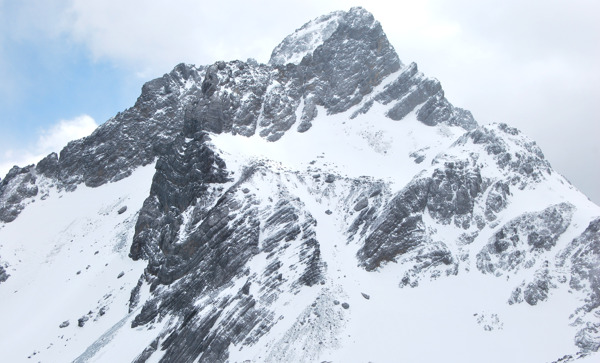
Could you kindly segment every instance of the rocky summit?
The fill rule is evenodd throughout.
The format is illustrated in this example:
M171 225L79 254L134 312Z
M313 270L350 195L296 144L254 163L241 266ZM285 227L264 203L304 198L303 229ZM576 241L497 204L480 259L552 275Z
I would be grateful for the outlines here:
M507 124L479 125L470 112L449 103L439 82L420 73L415 63L403 64L374 16L360 7L328 14L306 23L274 48L268 64L237 60L202 66L179 64L169 73L144 85L136 104L103 123L88 137L70 142L59 154L52 153L35 165L13 168L0 182L0 353L3 361L146 362L590 362L600 358L600 209L553 169L535 142Z

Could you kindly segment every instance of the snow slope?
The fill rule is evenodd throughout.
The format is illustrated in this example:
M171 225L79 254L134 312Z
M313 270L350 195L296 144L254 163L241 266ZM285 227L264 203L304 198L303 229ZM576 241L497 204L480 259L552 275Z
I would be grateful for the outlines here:
M103 334L127 327L133 317L128 310L130 295L145 267L145 263L132 261L128 256L129 249L138 210L147 195L154 170L153 164L138 169L127 179L95 188L79 186L75 192L60 192L50 186L47 198L37 198L13 223L0 225L0 249L10 277L0 285L0 318L3 328L0 332L0 350L3 362L41 361L46 362L72 361ZM118 351L119 360L132 360L148 342L149 334L131 332L121 339L128 343ZM88 317L83 327L78 327L78 319ZM59 327L65 320L70 324L66 328ZM107 335L105 345L115 336ZM117 213L123 206L128 209L121 214Z
M394 362L399 360L413 362L461 361L466 362L551 362L568 354L576 356L577 349L572 341L577 329L569 315L585 301L564 284L552 291L549 300L536 306L525 304L508 305L508 301L517 281L532 280L535 267L504 278L482 274L475 266L474 258L504 221L528 211L539 210L549 205L569 201L578 206L572 225L560 239L561 250L586 228L589 220L600 214L600 208L592 203L556 172L544 182L515 192L508 207L494 226L484 227L475 243L465 247L459 244L460 229L438 223L430 218L426 221L433 235L446 243L456 255L467 252L472 258L465 260L456 276L442 277L422 282L417 288L401 287L401 281L412 261L388 264L372 273L358 267L357 252L360 246L347 240L347 231L352 217L340 218L340 205L347 204L348 187L337 181L334 194L318 191L311 182L287 181L286 186L302 200L308 212L318 221L317 236L327 268L327 281L324 286L311 289L310 297L297 297L294 303L284 303L273 309L281 314L284 324L266 335L254 346L231 346L230 362L267 361ZM446 150L463 131L445 126L428 127L410 118L397 122L384 118L382 112L352 119L345 114L316 119L310 134L288 133L277 143L268 143L257 137L236 139L228 135L213 135L213 142L220 149L228 165L243 165L253 160L270 160L275 171L291 174L300 172L309 181L312 175L332 173L351 178L370 175L385 182L394 191L401 189L411 178L429 165L436 154ZM416 164L410 153L425 148L424 164ZM307 320L313 329L309 332L297 327ZM332 301L349 304L347 311ZM591 356L579 361L595 361ZM485 171L495 173L491 165ZM334 215L325 214L327 210L335 211ZM286 183L282 177L277 183ZM386 144L385 137L393 141Z
M578 332L569 315L581 305L583 299L563 284L552 290L549 300L536 306L507 303L517 282L532 280L536 267L503 277L482 274L475 266L475 256L504 222L525 212L568 201L577 205L572 224L558 242L561 250L585 229L588 220L600 214L600 210L557 174L550 175L545 182L514 191L508 208L498 214L499 220L479 231L479 237L469 246L460 245L461 230L425 215L425 222L433 238L445 242L455 256L466 255L455 275L423 277L418 287L403 287L401 281L415 261L412 254L372 272L361 268L356 257L362 241L347 233L358 213L351 209L362 192L356 181L385 186L381 206L415 177L436 166L434 159L455 153L458 158L468 151L453 152L453 145L465 130L444 125L426 126L416 120L413 113L399 122L386 118L384 105L370 112L351 119L352 108L346 113L316 118L309 133L288 132L279 142L267 142L263 138L213 134L210 141L234 174L240 175L245 166L258 162L267 166L267 175L246 182L266 209L272 196L284 189L300 201L305 213L318 221L315 232L326 267L325 283L294 292L285 290L269 307L279 318L278 322L254 344L230 345L229 362L270 361L394 362L399 359L414 362L450 361L525 362L549 362L577 351L572 338ZM154 165L137 169L131 177L93 189L81 186L74 192L61 192L47 184L48 194L32 201L15 222L0 226L2 260L8 264L9 279L0 285L3 325L0 350L8 361L100 361L132 361L166 328L180 319L174 316L133 329L129 326L140 308L129 310L129 296L143 274L145 263L127 258L138 210L149 193ZM250 270L260 272L270 262L259 254L248 263ZM243 277L221 292L222 297L235 292L244 283ZM293 250L281 259L292 266L298 252ZM150 295L147 284L142 281L142 302ZM329 173L336 178L331 184L321 182ZM488 166L489 178L501 178ZM158 361L162 355L159 350L149 361ZM78 327L78 319L88 317L83 327ZM479 159L491 165L494 160ZM184 213L188 221L191 210ZM70 325L59 327L64 320ZM417 164L415 154L422 157Z

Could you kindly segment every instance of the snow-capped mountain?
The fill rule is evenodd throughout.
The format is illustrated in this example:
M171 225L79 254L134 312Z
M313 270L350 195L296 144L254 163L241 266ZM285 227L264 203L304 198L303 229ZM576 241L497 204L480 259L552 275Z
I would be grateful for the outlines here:
M402 64L375 18L361 7L317 17L284 39L274 50L268 65L253 61L220 61L208 66L178 65L169 73L145 84L135 105L107 121L88 137L72 142L58 154L51 154L34 166L14 167L0 183L0 357L7 362L227 362L541 362L595 362L600 343L600 209L554 170L534 142L507 124L480 126L469 112L449 103L438 81L419 72L415 64Z

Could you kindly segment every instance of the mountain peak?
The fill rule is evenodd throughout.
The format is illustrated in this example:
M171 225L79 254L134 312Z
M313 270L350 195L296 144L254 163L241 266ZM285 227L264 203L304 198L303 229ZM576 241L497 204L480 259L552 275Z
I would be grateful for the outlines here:
M284 65L289 63L298 64L307 54L311 54L319 46L330 37L337 28L340 18L345 14L341 11L337 11L326 15L321 16L308 22L291 34L286 37L273 51L268 64L275 65Z
M305 57L312 56L320 47L327 47L329 42L335 44L335 48L342 47L356 48L358 43L364 48L374 50L381 55L391 54L390 65L397 68L400 62L381 27L370 12L361 7L354 7L347 11L336 11L319 17L308 22L284 39L273 51L269 61L270 65L300 64Z
M283 362L292 361L397 361L399 350L406 361L572 361L600 350L600 253L599 248L600 210L553 170L535 143L508 125L479 126L469 111L452 106L438 81L422 74L414 63L403 66L378 22L363 8L354 8L316 18L289 36L274 50L270 64L223 60L207 66L177 65L173 71L145 84L136 104L103 124L88 137L69 143L59 154L51 154L34 166L13 168L0 183L0 309L2 356L5 361L23 361L34 354L39 361ZM40 293L48 299L39 308ZM440 349L427 349L434 340Z

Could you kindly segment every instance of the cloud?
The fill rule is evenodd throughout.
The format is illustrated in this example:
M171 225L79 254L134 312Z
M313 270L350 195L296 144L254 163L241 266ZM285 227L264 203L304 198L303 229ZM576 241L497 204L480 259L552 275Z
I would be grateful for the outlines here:
M88 115L82 115L70 120L62 120L47 130L42 131L38 141L38 146L42 152L60 151L69 141L83 137L88 135L95 130L98 125L93 118Z
M36 163L51 152L58 152L70 141L84 137L92 133L98 125L93 118L87 115L82 115L69 120L61 120L46 130L40 130L39 136L37 142L29 148L25 149L12 149L4 150L0 155L0 177L4 177L9 170L15 165L22 167L28 165Z
M142 76L162 74L179 63L210 64L217 60L246 59L250 57L266 62L272 50L284 36L300 26L295 20L290 22L289 18L309 20L322 12L322 6L316 3L284 2L274 0L209 2L193 0L132 0L128 1L112 0L73 0L65 13L63 33L80 44L85 44L95 59L108 59L135 69Z

